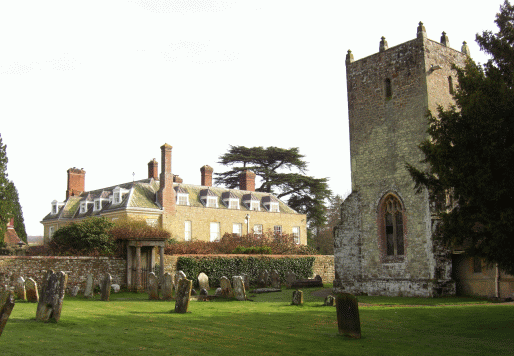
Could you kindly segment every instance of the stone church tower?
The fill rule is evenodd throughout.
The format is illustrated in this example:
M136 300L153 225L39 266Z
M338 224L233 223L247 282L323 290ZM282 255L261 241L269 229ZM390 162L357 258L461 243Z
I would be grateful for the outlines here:
M469 51L464 41L461 52L450 48L448 38L444 32L439 42L428 39L424 26L420 22L415 39L389 49L383 36L379 46L379 52L368 57L355 61L350 50L346 60L350 134L352 193L342 205L342 221L335 231L335 275L334 286L335 290L359 294L379 295L430 296L455 294L455 283L451 278L451 254L438 247L432 239L432 228L436 222L427 192L416 194L413 181L405 167L406 162L418 166L423 156L417 145L427 137L427 109L436 114L438 105L446 107L453 103L452 93L457 84L456 72L452 68L453 64L463 67Z

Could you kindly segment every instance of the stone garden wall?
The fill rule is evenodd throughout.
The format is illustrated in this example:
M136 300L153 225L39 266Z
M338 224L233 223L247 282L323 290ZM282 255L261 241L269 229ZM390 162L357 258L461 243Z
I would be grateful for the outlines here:
M84 289L87 275L92 273L95 285L99 284L107 272L111 274L114 284L126 285L126 259L103 257L76 257L32 256L0 256L0 285L8 285L13 286L16 279L20 276L26 278L33 278L40 286L47 271L51 269L55 271L63 271L68 274L68 289L79 284L80 290ZM313 267L314 275L319 274L325 283L331 283L334 279L334 256L308 256L316 259ZM183 256L193 257L202 255L165 255L165 272L175 273L178 257ZM275 256L265 255L268 258L289 258L308 257L303 255L279 255ZM221 257L249 257L249 255L215 255Z

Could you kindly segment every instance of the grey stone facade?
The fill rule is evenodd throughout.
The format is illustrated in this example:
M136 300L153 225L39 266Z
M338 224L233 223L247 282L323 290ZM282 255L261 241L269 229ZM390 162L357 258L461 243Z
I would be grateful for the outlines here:
M438 104L445 107L453 103L452 92L458 81L452 65L464 66L466 55L441 43L427 39L424 28L420 22L417 38L391 48L381 45L378 53L356 61L349 50L346 62L349 112L352 188L352 194L343 202L341 223L335 230L335 274L334 287L337 292L376 295L432 296L455 294L455 283L451 279L451 257L449 252L437 247L432 238L432 230L435 220L427 192L416 194L413 181L405 167L406 163L418 165L423 156L418 147L419 143L427 137L427 109L436 114ZM384 220L390 209L390 201L395 201L395 209L394 236L398 235L393 248L390 244L393 229L391 223Z

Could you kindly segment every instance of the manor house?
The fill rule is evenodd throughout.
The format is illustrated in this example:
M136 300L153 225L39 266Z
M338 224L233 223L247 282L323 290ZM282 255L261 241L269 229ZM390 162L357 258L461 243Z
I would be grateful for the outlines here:
M243 234L252 233L260 235L269 231L279 234L292 234L298 244L307 244L306 215L297 213L274 195L255 191L255 173L248 170L240 174L240 189L229 189L212 186L213 169L206 165L201 168L201 185L185 184L180 177L171 173L172 146L165 144L161 147L162 166L160 176L158 174L158 162L154 159L148 163L148 178L146 179L90 191L85 191L85 173L83 169L71 168L67 171L68 177L65 201L53 200L50 213L43 218L45 243L49 241L56 230L60 227L93 216L102 216L114 221L118 219L128 218L144 220L150 225L161 227L170 232L173 238L178 241L200 240L207 241L217 241L226 233Z

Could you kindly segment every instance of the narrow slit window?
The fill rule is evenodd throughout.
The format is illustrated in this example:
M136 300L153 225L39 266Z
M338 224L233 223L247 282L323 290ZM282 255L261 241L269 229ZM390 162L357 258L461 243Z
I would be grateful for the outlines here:
M392 87L391 80L390 78L386 78L385 81L385 93L386 99L391 99L392 95Z
M451 76L448 77L449 93L453 95L454 93L453 80Z

